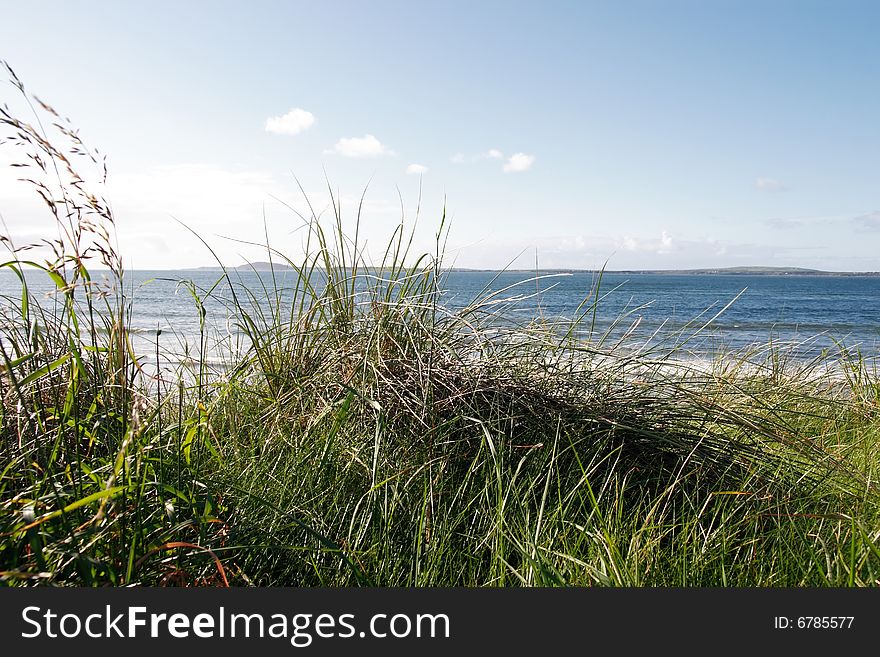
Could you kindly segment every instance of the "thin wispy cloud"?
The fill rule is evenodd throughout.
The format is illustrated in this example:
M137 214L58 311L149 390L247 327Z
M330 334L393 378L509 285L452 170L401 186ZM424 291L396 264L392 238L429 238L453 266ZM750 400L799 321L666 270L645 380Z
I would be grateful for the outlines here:
M853 221L859 229L871 231L880 231L880 211L875 211L867 214L855 217Z
M850 215L832 215L810 216L779 217L775 217L765 220L763 223L775 229L785 230L798 229L812 229L832 227L843 227L843 225L853 221L858 223L865 217L870 217L870 214L863 217L856 217L854 218Z
M450 161L455 164L460 164L464 163L466 158L464 154L459 152L450 157Z
M766 220L766 224L775 229L786 230L799 228L803 227L805 221L803 218L781 217L776 217Z
M535 156L519 152L511 156L505 163L502 170L506 173L523 172L531 168L535 160Z
M302 132L313 126L316 120L314 115L310 112L299 108L294 108L285 114L280 116L271 117L266 120L265 130L271 133L294 136Z
M785 185L777 179L768 177L759 177L755 179L755 187L760 190L770 192L774 192L783 191L787 189Z
M411 175L419 175L427 173L428 169L427 167L417 163L413 163L406 167L406 174Z
M391 155L394 153L384 145L373 135L368 134L363 137L341 138L336 144L333 149L325 152L334 153L345 157L356 158L372 158L387 155Z

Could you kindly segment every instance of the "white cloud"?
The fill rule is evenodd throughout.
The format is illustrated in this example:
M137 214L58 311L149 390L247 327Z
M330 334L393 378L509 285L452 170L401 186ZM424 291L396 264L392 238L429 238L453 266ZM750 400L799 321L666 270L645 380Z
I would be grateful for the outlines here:
M361 138L356 137L350 138L341 138L330 152L338 154L346 157L357 158L370 158L385 155L390 155L394 153L386 147L373 135L368 134Z
M494 148L489 149L489 150L476 154L468 156L460 152L451 157L451 162L458 164L468 161L475 162L479 162L485 160L500 160L504 158L504 154L501 150Z
M420 164L413 163L406 167L406 174L411 175L418 175L423 174L428 172L428 168Z
M496 160L503 159L503 154L500 150L492 148L487 151L471 156L471 161L476 162L486 160ZM462 161L464 161L464 156L462 156Z
M272 246L297 261L303 253L305 231L298 228L304 224L291 208L308 217L311 203L319 215L331 204L324 183L319 177L305 183L307 202L298 186L268 170L231 168L202 163L178 163L116 173L111 170L106 187L87 185L89 190L104 196L113 206L120 254L130 269L163 268L184 268L214 264L213 257L197 238L175 220L181 221L209 243L223 263L230 265L268 259L265 249L245 242L263 242L263 222L265 218ZM26 183L15 183L21 169L0 169L0 211L17 246L56 236L57 230L43 202ZM360 234L364 241L381 245L398 228L403 207L402 201L397 197L381 198L371 192L364 200L359 189L336 198L342 210L345 234L353 235L357 216L362 217L365 226ZM407 219L411 217L418 203L417 191L411 190L405 195ZM367 260L380 261L384 252L367 252ZM29 251L28 256L39 260L50 255ZM429 237L419 249L431 250L434 246ZM8 258L4 248L0 243L0 257ZM0 225L0 234L8 232Z
M57 225L43 198L37 192L37 187L26 179L47 184L53 195L59 194L57 178L51 173L44 174L26 155L28 149L15 147L11 142L0 148L0 221L0 234L10 237L17 247L57 236ZM99 196L107 196L104 187L96 181L95 168L88 166L83 158L72 158L72 164L86 181L85 189ZM7 260L6 247L0 243L0 259ZM41 251L39 256L34 255L33 260L39 260L50 255ZM70 180L62 168L62 179ZM26 167L14 166L27 163Z
M478 161L488 159L503 159L503 153L499 150L494 148L473 157L473 161Z
M7 150L0 150L0 201L6 202L12 199L30 199L36 195L32 185L21 180L23 178L30 178L37 174L32 173L30 169L13 166L18 164L31 162L25 155L25 150L21 150L20 155L12 149Z
M775 178L763 177L759 177L755 179L755 187L760 190L772 192L778 191L782 191L786 189L785 185Z
M133 258L135 266L186 267L211 263L211 256L188 231L179 226L171 217L180 220L210 242L226 264L241 262L240 253L250 254L251 259L265 259L264 253L249 251L249 247L219 239L218 233L253 240L252 227L262 221L262 209L268 205L272 211L287 218L287 212L273 210L277 205L270 196L285 196L286 190L269 171L227 169L214 165L198 163L182 163L152 167L141 171L110 174L107 186L108 199L113 203L121 252L124 257ZM152 246L159 237L170 246L167 250L156 251Z
M637 238L628 235L623 237L618 243L619 247L626 251L642 253L667 254L677 250L677 245L674 245L674 241L667 231L662 231L659 239L653 237Z
M507 173L512 172L522 172L527 170L531 167L535 160L534 156L519 152L511 156L503 166L503 171Z
M787 239L779 243L727 242L714 236L688 237L677 229L667 231L665 251L663 232L650 234L618 232L612 233L555 235L548 231L527 235L516 235L509 231L490 231L487 227L483 241L463 244L459 241L451 242L449 247L457 253L456 267L493 268L508 266L512 257L522 254L516 261L519 268L533 270L537 256L542 269L595 269L604 268L608 271L622 270L715 268L739 266L798 266L835 271L880 270L877 256L867 251L836 256L820 246L800 246Z
M311 127L315 122L315 118L312 113L300 108L293 108L287 113L281 116L269 117L266 122L265 131L273 133L287 135L295 135Z

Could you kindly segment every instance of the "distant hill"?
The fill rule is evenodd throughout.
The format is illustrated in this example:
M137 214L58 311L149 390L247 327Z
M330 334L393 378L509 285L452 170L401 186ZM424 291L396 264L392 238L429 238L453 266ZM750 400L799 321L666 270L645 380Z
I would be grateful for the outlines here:
M276 270L290 270L294 268L286 264L278 262L257 261L252 263L244 264L234 268L237 270L243 270L270 271L274 268Z

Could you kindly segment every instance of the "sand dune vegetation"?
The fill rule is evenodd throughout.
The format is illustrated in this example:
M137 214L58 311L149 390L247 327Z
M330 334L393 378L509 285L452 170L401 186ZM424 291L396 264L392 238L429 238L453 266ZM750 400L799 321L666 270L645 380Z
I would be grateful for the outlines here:
M796 363L772 349L757 363L724 359L702 371L633 353L589 329L601 307L598 282L572 320L503 317L498 293L487 290L462 309L444 306L444 242L449 224L441 213L434 252L413 253L411 224L401 222L379 262L367 261L356 234L344 234L340 203L331 192L329 216L291 217L308 230L306 257L290 258L267 247L266 259L296 273L293 290L264 275L265 287L242 289L235 269L220 262L214 289L189 288L204 330L200 359L158 378L132 346L127 329L132 301L114 237L115 219L109 202L90 190L105 174L103 162L52 107L32 98L10 69L11 81L34 108L28 121L0 108L3 145L55 221L58 233L39 244L18 244L2 235L8 254L1 266L15 274L19 289L0 300L2 362L0 366L0 581L7 585L316 586L871 586L880 578L879 471L880 386L865 359L844 349L828 357L839 377L816 376L828 362ZM207 295L222 296L247 344L218 367L207 362L210 317L202 304ZM49 280L56 291L47 300L31 290L35 278Z

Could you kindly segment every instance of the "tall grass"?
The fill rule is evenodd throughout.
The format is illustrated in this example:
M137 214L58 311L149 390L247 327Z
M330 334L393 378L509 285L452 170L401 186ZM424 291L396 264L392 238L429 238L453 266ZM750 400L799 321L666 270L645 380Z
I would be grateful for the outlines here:
M102 585L404 585L533 586L562 585L685 586L874 585L880 575L878 504L878 385L863 361L843 351L844 378L815 376L826 363L789 363L774 349L759 363L720 358L710 371L698 371L596 334L601 278L573 318L514 321L506 311L529 293L526 286L483 292L460 310L443 305L445 217L441 217L433 253L413 253L413 228L402 219L378 262L368 261L357 229L346 235L339 198L329 191L329 219L312 209L293 218L306 226L306 256L294 260L265 245L270 261L293 268L291 287L270 272L247 287L226 267L208 291L185 281L201 323L193 370L149 370L129 342L127 277L112 241L114 218L108 203L87 191L90 178L77 173L80 162L103 173L102 164L51 107L34 100L31 123L0 109L5 145L21 155L22 171L53 214L60 236L40 245L52 255L44 262L27 256L36 250L5 238L21 292L3 300L0 458L0 577L5 584ZM209 368L209 296L223 299L246 340L219 372ZM56 291L51 300L37 298L29 286L35 276L51 279ZM109 270L109 284L98 285L90 275L96 264ZM25 88L10 70L13 85L26 100Z

